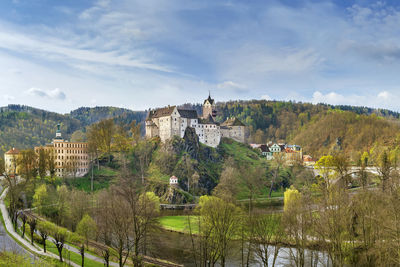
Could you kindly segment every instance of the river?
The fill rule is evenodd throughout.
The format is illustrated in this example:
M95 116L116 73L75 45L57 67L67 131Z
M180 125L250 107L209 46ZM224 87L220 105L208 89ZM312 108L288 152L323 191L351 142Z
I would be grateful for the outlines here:
M149 249L148 254L154 257L167 260L190 267L195 266L193 256L193 251L190 236L184 234L163 230L152 234L149 238ZM227 266L241 266L242 259L240 242L231 242L228 254ZM327 257L324 253L316 251L306 250L306 266L327 266ZM276 266L293 266L294 264L291 255L297 251L293 248L281 248L277 257ZM254 253L251 257L251 266L263 266L261 261ZM272 256L269 265L270 267L272 263ZM271 250L275 249L271 245Z
M189 235L160 229L148 237L149 250L147 254L153 257L167 260L190 267L195 266L191 239ZM227 266L242 266L241 243L236 241L231 243L229 248ZM306 266L327 266L327 256L322 252L307 250L306 253ZM294 263L292 255L297 252L295 248L281 248L277 257L276 266L293 266ZM161 212L163 216L180 215L185 215L193 213L190 211L181 211L177 210L167 211L165 210ZM251 256L251 266L262 266L262 261L254 252ZM269 209L265 209L264 212L279 212L282 207L272 207ZM269 266L272 264L272 257L271 255ZM271 246L270 249L272 250L275 248Z

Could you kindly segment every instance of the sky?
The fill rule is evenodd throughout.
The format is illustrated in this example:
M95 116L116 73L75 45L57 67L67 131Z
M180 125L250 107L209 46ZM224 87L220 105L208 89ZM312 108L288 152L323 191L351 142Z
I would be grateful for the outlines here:
M210 94L218 101L260 99L355 105L400 110L400 1L316 0L137 0L71 0L65 1L43 0L0 0L0 105L21 104L58 112L65 113L82 106L115 106L138 110L185 103L200 103Z

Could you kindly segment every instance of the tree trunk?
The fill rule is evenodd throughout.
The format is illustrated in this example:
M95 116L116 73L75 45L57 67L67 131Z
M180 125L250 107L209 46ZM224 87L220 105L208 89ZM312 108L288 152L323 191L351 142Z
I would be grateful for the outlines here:
M43 243L44 253L46 253L46 239L42 237Z
M63 262L62 251L63 248L62 245L56 245L58 252L59 252L60 262Z
M80 249L81 259L81 266L84 267L84 261L85 255L84 257L85 253L84 246L83 244Z

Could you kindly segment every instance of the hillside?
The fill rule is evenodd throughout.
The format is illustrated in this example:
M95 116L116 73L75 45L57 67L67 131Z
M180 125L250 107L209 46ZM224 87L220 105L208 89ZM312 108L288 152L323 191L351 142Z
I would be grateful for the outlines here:
M346 152L357 152L369 150L375 142L382 144L393 144L400 132L400 114L389 110L366 108L368 107L336 106L321 104L314 105L307 103L303 103L257 100L250 101L235 101L223 103L217 103L218 119L222 121L231 116L235 116L242 120L250 129L248 142L263 143L270 141L283 141L297 144L303 146L305 152L317 157L329 152L339 140L341 144L340 148Z
M257 143L264 143L270 141L282 141L295 143L304 147L305 152L317 157L329 152L335 145L338 137L341 141L341 147L345 152L367 150L376 142L393 144L399 132L399 113L388 110L348 106L331 106L333 105L260 100L252 100L248 101L240 101L218 102L217 106L218 114L217 119L220 123L233 115L249 126L248 142ZM54 135L55 125L60 122L65 137L69 139L73 132L79 130L84 131L86 126L106 118L114 118L117 123L129 124L133 120L144 122L147 111L132 111L127 109L111 107L79 108L67 114L59 114L25 106L16 105L0 108L0 155L13 146L21 148L31 147L49 142ZM201 115L201 104L182 104L182 108L195 108ZM144 128L142 124L142 134L144 134Z
M17 147L21 149L30 148L50 142L54 136L57 123L61 123L61 129L65 138L69 138L76 130L85 130L85 127L93 123L106 118L115 118L116 122L129 123L133 120L143 121L146 115L146 112L135 112L130 110L112 107L81 108L73 111L68 114L60 114L39 109L27 106L15 105L7 105L9 106L0 108L0 155L12 147Z

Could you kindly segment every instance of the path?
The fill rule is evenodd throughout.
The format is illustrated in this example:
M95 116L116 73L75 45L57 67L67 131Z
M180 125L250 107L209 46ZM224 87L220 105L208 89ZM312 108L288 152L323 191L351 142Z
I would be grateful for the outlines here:
M26 250L12 238L8 235L4 227L3 223L1 223L0 226L0 250L3 251L8 251L20 254L26 254L32 257L35 257L30 252ZM3 188L0 184L0 193L3 189Z
M5 229L3 228L5 234L13 235L11 236L20 243L19 245L14 239L14 246L12 242L7 243L14 247L16 243L22 252L32 256L34 259L38 255L59 259L58 255L53 254L48 252L44 253L43 249L31 245L27 240L22 238L19 234L14 231L13 225L10 219L8 212L4 203L4 199L7 193L8 189L6 188L3 192L0 197L0 210L4 219ZM64 261L72 266L77 267L81 266L73 262L66 260ZM20 245L21 244L25 247L24 248ZM8 238L13 239L8 236Z

